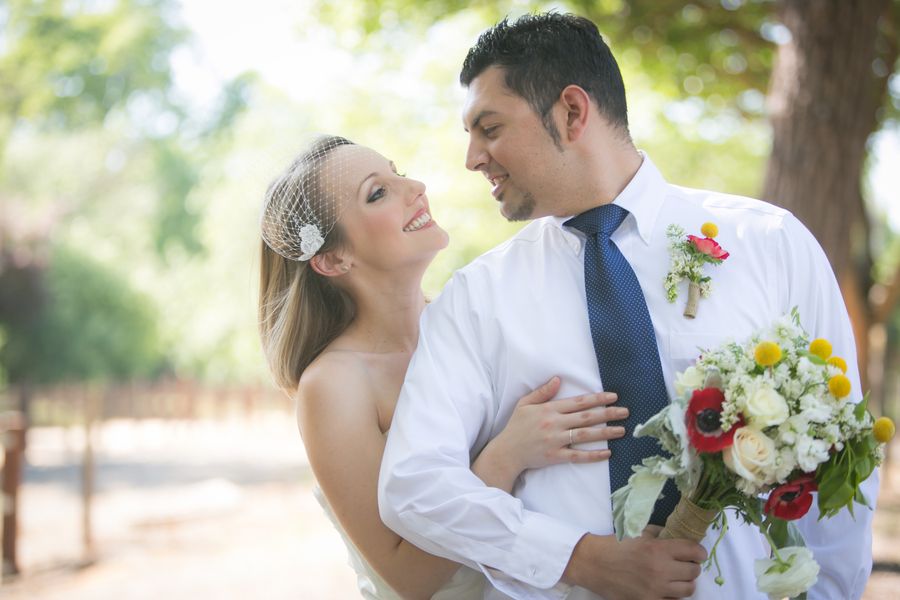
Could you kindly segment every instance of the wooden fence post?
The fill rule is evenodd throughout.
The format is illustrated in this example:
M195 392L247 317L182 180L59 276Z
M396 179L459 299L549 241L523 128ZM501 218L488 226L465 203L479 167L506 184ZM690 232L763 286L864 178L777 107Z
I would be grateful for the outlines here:
M82 516L83 564L93 564L95 556L92 529L92 504L94 489L94 456L93 445L94 425L98 415L100 391L94 385L83 385L82 389L84 428L84 440L82 470Z
M18 494L24 461L25 439L25 418L21 412L12 411L0 414L0 434L2 434L5 460L2 472L2 506L3 510L2 529L2 573L0 581L18 575L20 571L17 560Z

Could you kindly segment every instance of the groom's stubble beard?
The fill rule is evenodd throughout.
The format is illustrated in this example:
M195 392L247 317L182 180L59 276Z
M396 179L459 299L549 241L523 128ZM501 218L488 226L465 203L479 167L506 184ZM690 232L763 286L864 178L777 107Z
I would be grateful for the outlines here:
M504 214L501 210L501 213L508 222L516 222L530 220L536 206L536 201L533 195L529 192L523 192L521 201L515 206L510 214ZM502 200L502 195L500 199Z

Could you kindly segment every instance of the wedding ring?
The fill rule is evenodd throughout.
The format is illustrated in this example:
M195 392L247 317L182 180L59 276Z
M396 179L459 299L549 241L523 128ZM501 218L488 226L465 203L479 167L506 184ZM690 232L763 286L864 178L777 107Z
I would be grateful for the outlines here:
M569 435L569 446L574 445L573 432L575 430L571 429L568 431Z

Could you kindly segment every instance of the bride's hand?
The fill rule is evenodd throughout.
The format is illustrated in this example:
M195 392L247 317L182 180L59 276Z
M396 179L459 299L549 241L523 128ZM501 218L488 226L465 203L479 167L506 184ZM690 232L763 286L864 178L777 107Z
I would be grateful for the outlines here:
M611 406L617 399L616 394L604 392L594 393L550 401L558 393L560 386L560 377L553 377L546 383L520 399L506 426L494 441L502 446L508 459L523 470L566 462L581 463L604 461L610 457L609 449L574 449L571 445L621 438L625 433L624 427L607 423L625 419L628 415L628 408Z

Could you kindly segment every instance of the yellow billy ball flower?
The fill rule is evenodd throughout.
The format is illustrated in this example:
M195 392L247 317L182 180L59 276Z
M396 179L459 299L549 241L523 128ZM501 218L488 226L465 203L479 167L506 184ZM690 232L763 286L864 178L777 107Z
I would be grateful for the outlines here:
M876 440L880 443L887 443L892 439L895 433L895 426L892 420L887 417L880 417L874 422L873 429L873 434Z
M840 369L844 373L846 373L848 367L846 361L842 358L838 356L832 356L827 359L826 363L829 365L834 366Z
M755 361L761 366L766 367L776 364L782 357L782 352L780 348L776 343L768 341L763 341L756 346L754 354Z
M837 398L843 398L850 394L851 386L850 380L844 375L836 375L830 379L828 383L828 387L831 394Z
M817 338L810 343L809 352L814 355L818 356L824 360L828 359L831 355L832 351L832 346L828 340L821 338Z
M714 223L710 222L705 222L701 227L701 233L705 236L709 238L713 238L717 236L718 232L718 228Z

